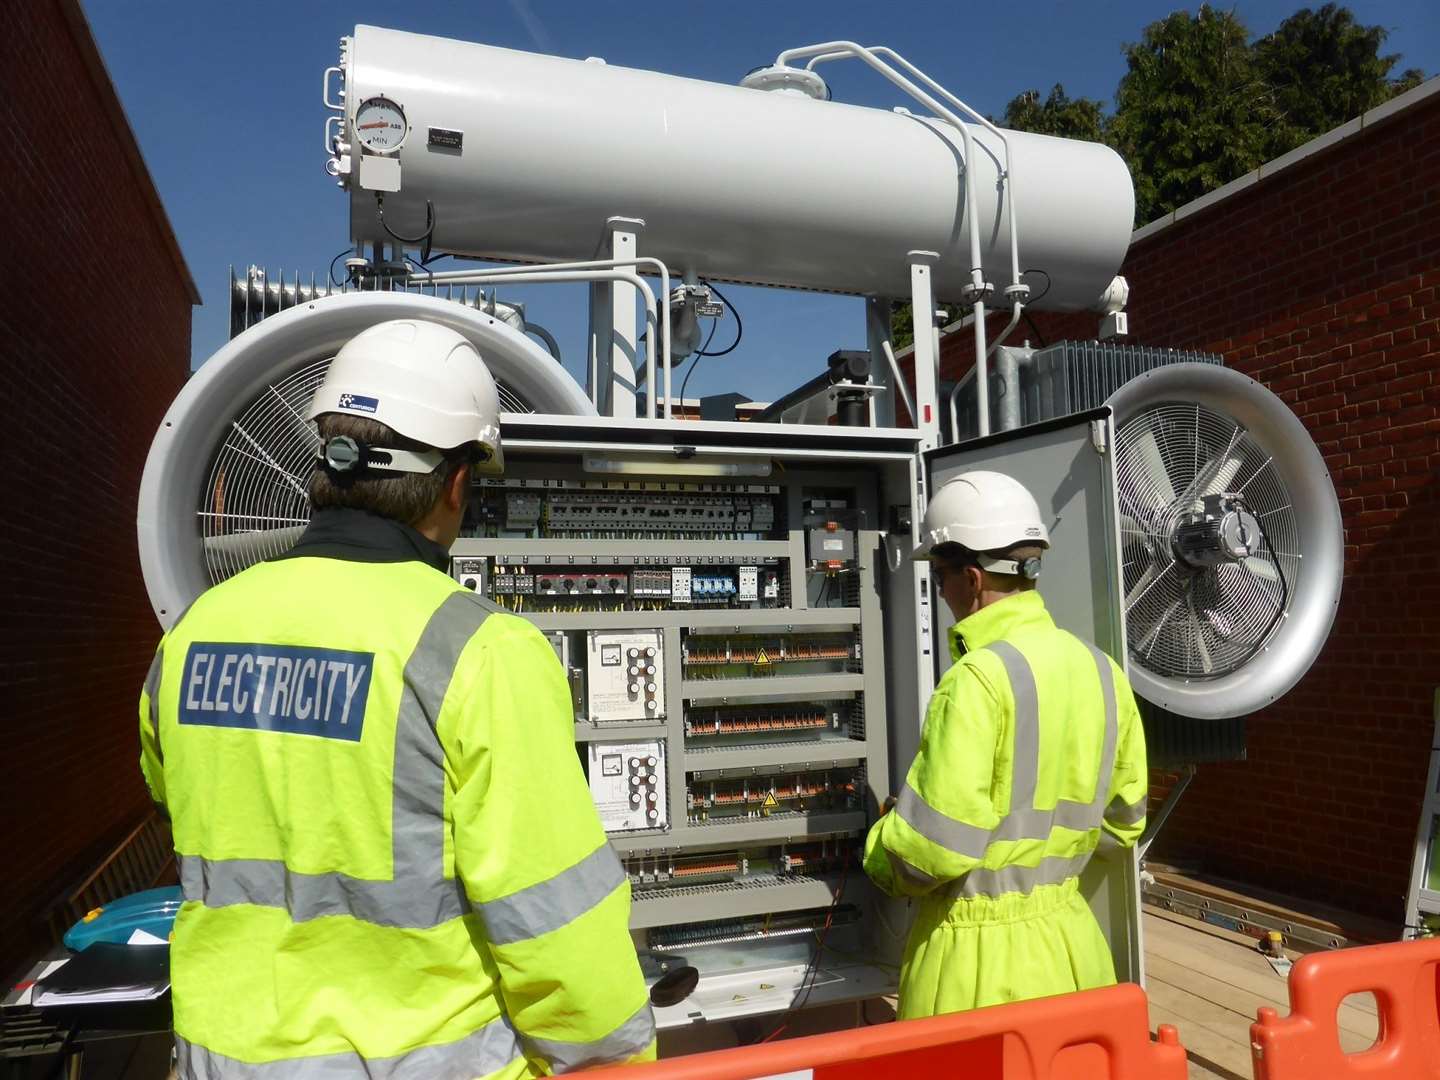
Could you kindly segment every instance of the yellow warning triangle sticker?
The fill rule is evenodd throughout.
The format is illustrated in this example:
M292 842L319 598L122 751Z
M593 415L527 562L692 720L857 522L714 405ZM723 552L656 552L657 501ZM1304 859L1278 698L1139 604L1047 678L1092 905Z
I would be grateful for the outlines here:
M754 663L755 666L761 666L770 664L771 662L765 650L760 649Z
M778 808L778 802L773 792L767 793L761 808L763 812L767 813Z

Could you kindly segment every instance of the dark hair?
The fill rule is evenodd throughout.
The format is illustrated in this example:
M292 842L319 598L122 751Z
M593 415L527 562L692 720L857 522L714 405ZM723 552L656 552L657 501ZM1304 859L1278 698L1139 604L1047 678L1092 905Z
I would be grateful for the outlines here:
M996 591L1023 591L1035 588L1036 581L1020 575L1003 574L985 570L979 565L976 552L957 543L947 542L936 546L931 552L932 560L943 572L958 573L969 567L980 568L991 582L1002 587ZM1042 558L1045 549L1040 545L1031 543L1019 543L1002 549L980 553L993 558L1011 559L1021 563L1030 558Z
M342 478L317 462L308 484L308 493L312 510L338 507L364 510L411 526L424 518L440 499L456 468L468 467L471 456L470 446L444 450L444 460L429 473L384 473L366 472L354 478ZM372 446L425 452L433 448L400 435L386 425L372 419L336 413L326 413L316 418L321 440L343 435Z

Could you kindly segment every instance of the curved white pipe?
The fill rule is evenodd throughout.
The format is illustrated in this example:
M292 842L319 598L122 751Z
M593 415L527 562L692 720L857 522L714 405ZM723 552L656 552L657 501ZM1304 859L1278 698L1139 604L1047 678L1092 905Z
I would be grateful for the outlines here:
M561 352L558 342L553 335L544 326L527 320L524 326L525 332L540 338L557 362L563 363Z
M964 146L966 175L965 180L966 213L971 224L969 242L971 254L971 282L977 293L982 292L984 283L973 176L974 170L974 143L968 126L957 116L878 58L871 50L851 41L833 41L825 43L786 50L778 54L776 66L789 66L792 60L813 56L816 63L851 56L859 59L885 78L901 88L913 98L953 125L961 136Z
M977 423L980 435L989 434L988 385L981 381L980 373L977 369L977 391L983 394L977 405ZM1018 300L1013 303L1011 320L985 352L986 362L1006 339L1018 324L1024 305ZM958 440L958 398L962 383L958 379L949 396L949 412L951 436L952 441ZM983 416L984 421L983 425L978 424L978 416Z
M974 179L975 171L975 144L968 124L886 63L873 51L852 41L834 41L782 51L777 58L776 66L789 66L791 60L812 57L810 68L819 63L851 56L859 59L954 127L962 138L965 157L965 194L971 262L971 286L975 298L973 302L976 370L978 395L977 410L981 435L989 434L987 354L985 320L985 284L981 259ZM1010 195L1012 259L1016 281L1012 287L1018 289L1018 256L1014 244L1013 188ZM1008 140L1005 145L1007 171L1009 166ZM920 73L920 77L934 86L933 80ZM961 107L974 116L974 111L960 102ZM936 353L937 375L939 361L938 348ZM906 68L916 69L901 59ZM893 51L886 49L887 55L896 56ZM942 88L941 92L958 102Z
M1015 197L1013 181L1013 163L1009 137L986 118L891 48L881 45L873 49L876 55L889 58L901 66L937 93L965 112L1000 141L1004 150L1005 160L1005 185L1008 196L1009 230L1011 253L1012 287L1023 287L1018 250L1017 202Z
M654 387L656 371L656 336L662 333L659 325L658 308L654 291L646 281L637 274L618 269L555 270L550 265L518 269L504 268L471 271L463 270L412 276L411 280L456 284L503 283L519 284L528 281L568 282L617 281L632 284L642 295L646 304L648 331L646 338L646 365L647 385ZM651 393L647 398L647 419L655 419L655 398ZM613 264L630 265L640 260L603 260ZM662 331L667 348L669 343L668 326Z

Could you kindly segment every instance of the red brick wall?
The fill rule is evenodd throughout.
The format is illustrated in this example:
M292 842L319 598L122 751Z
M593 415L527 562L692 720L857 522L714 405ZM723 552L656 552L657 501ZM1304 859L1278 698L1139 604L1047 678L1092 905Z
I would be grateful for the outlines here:
M44 905L149 808L137 767L136 699L159 633L141 579L135 540L135 502L147 447L163 412L189 373L191 293L149 201L154 193L135 171L103 96L114 93L87 64L73 5L38 0L10 7L0 45L0 125L9 133L3 183L7 246L0 302L6 401L5 528L0 533L0 566L6 615L0 627L0 684L4 701L0 780L6 815L0 831L0 975L6 975L35 945L34 921Z
M1346 531L1344 595L1330 640L1314 668L1284 700L1252 719L1248 762L1203 766L1155 848L1156 856L1197 860L1209 871L1398 922L1403 910L1432 733L1432 699L1440 680L1440 253L1440 98L1432 98L1358 137L1322 152L1133 245L1123 270L1132 285L1131 331L1140 343L1221 352L1228 364L1266 384L1295 410L1319 445L1335 480ZM1035 316L1047 340L1094 337L1096 316ZM968 339L946 342L947 369L968 365Z

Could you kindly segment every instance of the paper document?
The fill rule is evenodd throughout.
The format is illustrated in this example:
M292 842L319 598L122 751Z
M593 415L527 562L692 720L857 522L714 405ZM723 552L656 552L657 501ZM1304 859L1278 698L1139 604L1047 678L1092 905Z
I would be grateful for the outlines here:
M169 951L151 945L136 947L126 944L97 942L79 953L59 969L37 980L33 1001L36 1008L105 1003L152 1001L164 995L169 988Z
M127 944L132 946L139 945L147 946L162 945L169 945L168 941L137 927L128 939Z

